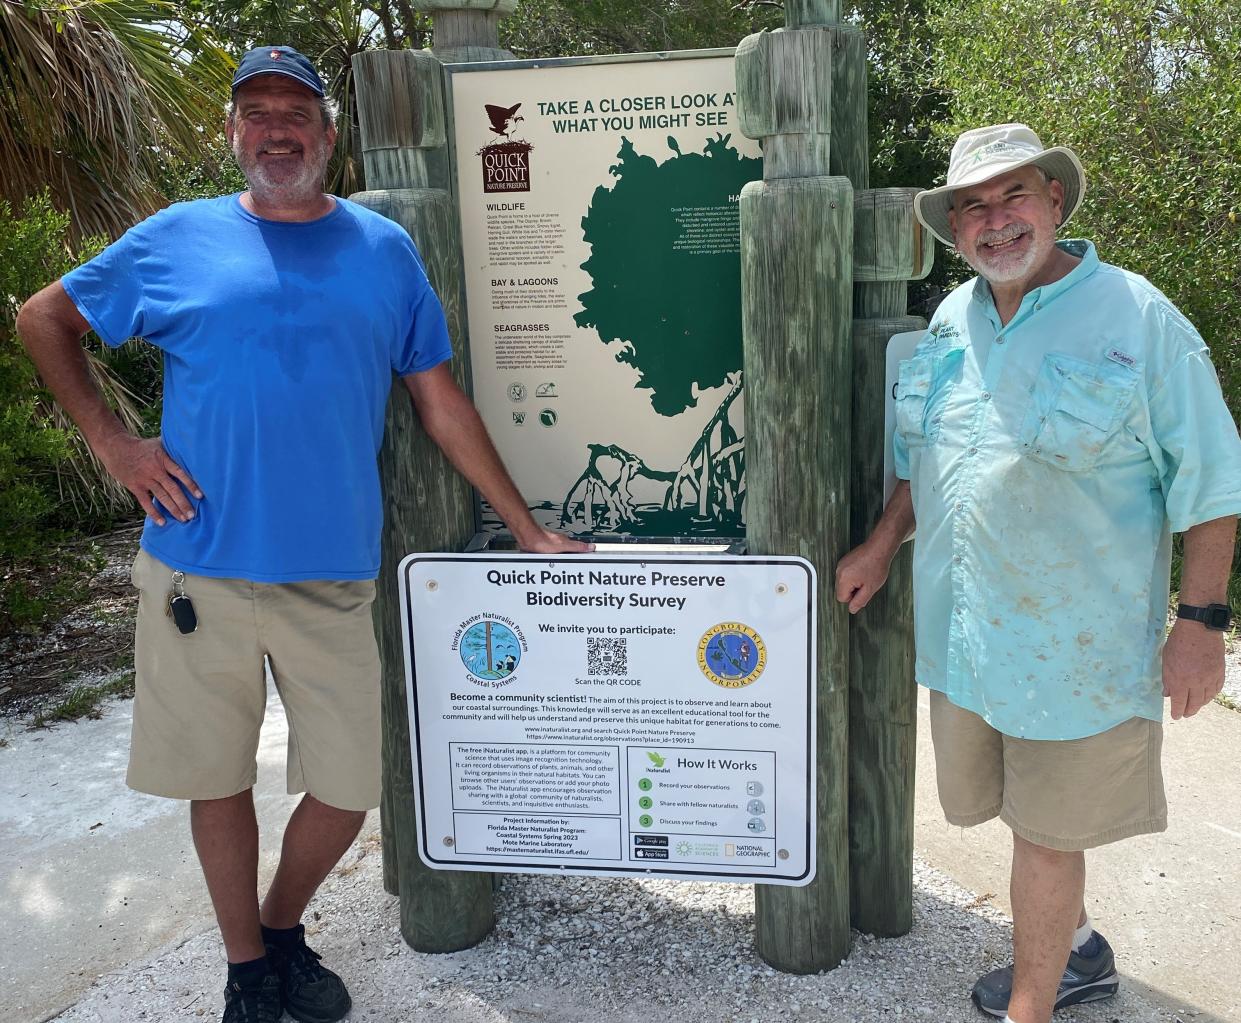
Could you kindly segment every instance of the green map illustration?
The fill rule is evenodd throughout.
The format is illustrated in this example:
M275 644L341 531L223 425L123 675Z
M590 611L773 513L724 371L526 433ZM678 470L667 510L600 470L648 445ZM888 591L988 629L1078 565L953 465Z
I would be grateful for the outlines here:
M699 437L689 445L680 466L655 466L603 437L588 445L590 456L581 475L565 496L560 524L576 530L651 535L739 535L743 532L744 440L730 423L729 410L741 392L742 364L738 196L746 183L761 177L761 158L743 156L730 145L730 134L706 139L701 153L683 152L674 136L666 139L671 155L661 162L640 152L623 136L610 187L598 186L581 224L591 253L581 267L591 276L592 288L580 296L576 324L594 329L601 343L616 346L616 360L637 370L636 388L649 390L652 411L671 420L698 404L699 392L727 385L728 391Z

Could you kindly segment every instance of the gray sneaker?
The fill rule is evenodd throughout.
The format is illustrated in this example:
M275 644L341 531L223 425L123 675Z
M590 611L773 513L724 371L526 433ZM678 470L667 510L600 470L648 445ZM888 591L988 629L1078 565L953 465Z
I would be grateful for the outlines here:
M1054 1009L1085 1002L1100 1000L1114 996L1118 990L1119 980L1115 967L1113 951L1107 941L1097 932L1093 932L1081 949L1071 953L1059 986ZM1007 966L984 975L975 984L970 997L980 1010L1001 1019L1007 1015L1013 980L1013 967Z

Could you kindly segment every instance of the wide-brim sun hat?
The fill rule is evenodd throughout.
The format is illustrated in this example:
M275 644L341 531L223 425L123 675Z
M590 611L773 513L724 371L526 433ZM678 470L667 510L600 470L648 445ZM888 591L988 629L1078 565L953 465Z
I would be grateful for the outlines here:
M979 184L997 176L1031 165L1038 166L1062 185L1064 191L1061 225L1067 222L1080 205L1086 190L1086 176L1079 157L1068 147L1044 148L1037 134L1025 124L1011 123L973 129L962 134L953 146L945 185L918 193L914 200L914 211L920 222L938 238L951 247L954 243L948 217L953 203L952 193L958 189Z

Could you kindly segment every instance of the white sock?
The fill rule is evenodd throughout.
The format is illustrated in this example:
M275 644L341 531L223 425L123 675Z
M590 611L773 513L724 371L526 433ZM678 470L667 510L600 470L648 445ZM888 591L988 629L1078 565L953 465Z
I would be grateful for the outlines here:
M1072 948L1074 952L1079 951L1084 944L1088 941L1093 932L1092 924L1088 916L1081 926L1077 928L1073 937Z

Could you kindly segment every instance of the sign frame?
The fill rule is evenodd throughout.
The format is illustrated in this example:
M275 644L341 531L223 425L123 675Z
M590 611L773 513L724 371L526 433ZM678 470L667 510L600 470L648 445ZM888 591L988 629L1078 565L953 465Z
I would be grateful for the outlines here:
M817 575L812 564L802 558L722 555L692 556L665 554L626 556L613 554L557 557L505 552L491 556L471 554L415 553L405 556L398 569L405 669L405 682L418 856L429 869L581 876L650 877L708 882L761 883L798 887L811 883L816 871L817 796ZM800 818L785 831L778 827L771 833L773 858L786 859L786 850L776 849L781 843L796 851L793 863L805 865L802 872L795 875L754 867L725 874L705 863L702 869L689 869L686 861L669 862L668 867L635 865L625 861L626 837L634 832L624 809L633 795L624 784L630 773L625 750L637 746L665 746L661 743L632 743L620 738L585 737L579 742L544 739L543 744L597 748L614 745L618 765L616 794L620 807L616 822L622 836L617 866L579 862L551 862L546 854L529 854L543 859L516 863L517 853L504 860L445 857L433 842L424 795L431 770L443 770L427 764L432 750L423 751L425 737L431 728L424 722L417 692L416 648L418 641L411 581L417 567L453 562L474 562L511 570L603 566L621 570L641 566L670 566L698 571L723 564L735 569L739 564L786 566L805 574L805 681L802 696L805 702L804 762L805 798ZM787 737L766 752L748 747L723 752L771 757L774 776L777 749L787 749ZM494 810L492 814L513 817L558 815L554 810ZM476 743L497 746L506 740L482 737ZM568 809L558 816L592 816ZM695 751L709 752L719 747L694 746ZM633 848L645 845L634 837Z
M894 465L894 450L896 388L900 363L911 357L918 343L927 334L926 329L895 334L889 340L885 350L884 443L883 482L883 507L887 507L897 483ZM906 542L914 537L912 532Z

